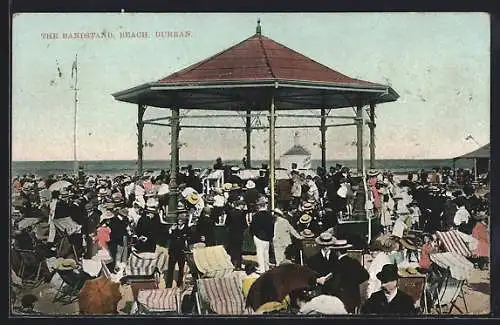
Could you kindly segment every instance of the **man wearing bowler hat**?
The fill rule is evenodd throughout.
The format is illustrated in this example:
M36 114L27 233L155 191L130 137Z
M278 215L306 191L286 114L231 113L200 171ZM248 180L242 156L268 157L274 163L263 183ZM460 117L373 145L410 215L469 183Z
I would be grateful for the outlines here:
M362 307L361 312L363 314L398 314L402 315L415 314L416 310L414 306L413 299L408 294L398 289L398 281L399 277L398 272L398 268L396 264L386 264L376 276L380 280L382 289L372 294Z

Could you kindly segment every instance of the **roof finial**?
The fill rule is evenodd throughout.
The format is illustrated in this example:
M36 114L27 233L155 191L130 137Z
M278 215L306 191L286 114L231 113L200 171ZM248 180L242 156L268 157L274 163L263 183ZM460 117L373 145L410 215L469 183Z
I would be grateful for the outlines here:
M259 35L261 35L261 31L260 18L258 18L256 30L256 33Z

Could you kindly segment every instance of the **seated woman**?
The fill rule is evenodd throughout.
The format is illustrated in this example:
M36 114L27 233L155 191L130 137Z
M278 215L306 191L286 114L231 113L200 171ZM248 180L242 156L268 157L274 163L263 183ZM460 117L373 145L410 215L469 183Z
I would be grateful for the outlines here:
M311 291L307 289L298 290L294 291L289 295L293 304L298 310L297 314L302 315L344 315L348 314L345 307L343 302L338 298L334 296L322 294L320 295L316 295Z

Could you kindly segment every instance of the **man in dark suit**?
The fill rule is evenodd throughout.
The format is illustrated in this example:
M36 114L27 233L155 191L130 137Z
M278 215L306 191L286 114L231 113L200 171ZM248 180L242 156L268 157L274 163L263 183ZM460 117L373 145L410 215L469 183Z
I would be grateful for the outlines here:
M381 285L382 289L372 294L368 300L365 303L361 310L361 314L390 314L411 315L416 313L416 310L414 306L413 300L409 295L398 289L398 268L396 264L388 264L383 266L382 270L377 274L377 278L381 281Z
M318 283L324 286L323 292L337 297L344 302L346 309L349 313L354 313L356 308L360 306L361 302L359 286L370 278L367 271L359 262L359 261L347 255L347 250L353 245L347 243L347 240L334 239L334 244L330 249L336 256L336 262L332 274L323 279L318 279Z
M323 233L315 239L316 244L321 247L320 251L316 254L310 257L307 261L307 265L314 271L318 274L318 278L322 278L327 276L333 272L335 266L336 260L336 256L331 252L330 248L333 244L335 239L331 233Z
M235 202L233 207L229 209L226 220L225 225L228 231L228 252L231 257L231 260L236 269L241 269L242 263L242 248L244 236L244 232L247 227L246 218L246 212L244 209L245 201L241 200Z

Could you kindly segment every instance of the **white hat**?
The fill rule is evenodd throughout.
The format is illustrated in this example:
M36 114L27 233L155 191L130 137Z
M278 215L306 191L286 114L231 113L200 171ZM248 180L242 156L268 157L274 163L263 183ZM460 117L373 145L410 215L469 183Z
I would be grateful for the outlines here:
M241 169L237 166L232 166L231 169L233 171L238 171Z
M280 215L278 216L284 217L284 214L281 209L277 208L276 207L273 211L274 213Z
M248 190L249 189L255 188L256 185L252 180L248 180L245 186Z
M158 200L157 200L153 198L149 198L146 202L146 207L149 208L156 208L159 204Z

